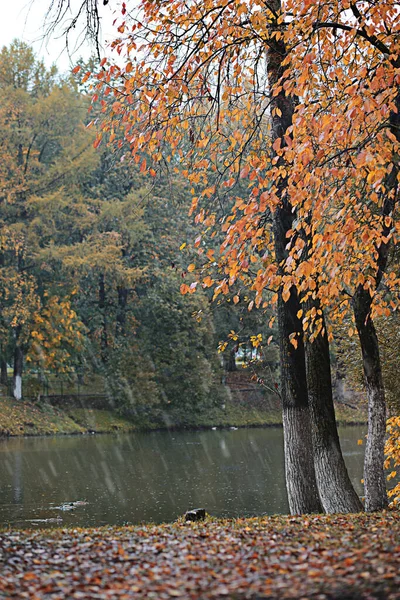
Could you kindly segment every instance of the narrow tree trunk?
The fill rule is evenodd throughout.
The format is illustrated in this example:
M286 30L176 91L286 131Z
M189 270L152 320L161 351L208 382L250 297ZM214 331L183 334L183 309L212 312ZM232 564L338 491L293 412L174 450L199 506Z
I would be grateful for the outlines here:
M23 351L21 346L17 343L15 347L14 354L14 360L13 383L13 395L16 400L22 400L22 384L23 362Z
M117 287L118 301L118 306L116 318L116 336L126 336L126 316L128 297L128 289L124 287Z
M353 309L362 352L364 376L368 399L368 432L364 465L365 506L368 511L382 510L388 505L385 476L383 467L386 417L386 406L378 339L371 315L372 298L369 291L364 289L360 284L353 298ZM399 188L399 167L395 153L391 170L386 177L381 214L382 230L380 243L376 245L377 259L377 269L375 277L375 291L379 288L387 267L388 255L392 238L390 234L394 212L398 202ZM389 120L391 133L400 143L400 90L395 99L396 111L391 111ZM400 60L396 59L396 68L400 67Z
M228 372L232 372L237 371L236 358L236 347L234 347L229 350L228 358L225 362L225 370Z
M7 345L6 343L2 343L0 349L1 353L0 364L0 383L3 385L8 386L8 381L7 364L5 348ZM0 252L0 268L4 266L4 254L2 250Z
M285 457L285 472L289 506L292 514L320 512L322 509L318 493L314 465L310 416L306 377L305 355L301 322L297 316L300 306L297 292L292 286L287 303L283 298L281 288L278 294L278 316L281 376L281 388ZM273 213L273 228L276 259L281 275L284 270L284 263L287 256L287 233L292 227L294 216L292 208L286 197L287 182L281 178L278 183L278 192L280 204ZM271 131L272 143L277 139L281 139L281 148L285 145L284 136L292 122L294 107L293 98L286 96L283 89L277 94L271 93L270 107L272 124ZM278 41L271 39L268 51L267 71L271 92L278 83L283 73L283 62L286 56L286 48L282 39ZM271 0L271 9L278 15L281 11L281 0ZM291 343L290 338L295 333L297 348ZM278 157L277 165L285 166L283 159Z
M102 361L107 362L108 338L107 326L106 309L106 303L105 280L104 273L101 273L99 277L99 306L100 312L102 316L102 326L100 342L100 349Z
M359 512L363 510L362 504L351 483L341 450L336 423L333 400L329 345L325 327L324 317L322 316L324 331L319 334L313 342L306 341L306 353L308 393L311 415L314 455L314 461L318 488L323 508L328 513L340 513ZM311 301L314 306L316 301Z
M368 399L368 433L365 453L364 468L365 506L367 511L380 511L388 505L386 486L386 480L383 465L386 422L386 405L378 341L376 331L370 314L372 299L369 292L360 285L353 299L353 306L356 325L360 341L362 355L364 376Z
M1 348L0 369L0 383L3 385L8 386L7 362L6 357L4 351L4 346L2 343Z

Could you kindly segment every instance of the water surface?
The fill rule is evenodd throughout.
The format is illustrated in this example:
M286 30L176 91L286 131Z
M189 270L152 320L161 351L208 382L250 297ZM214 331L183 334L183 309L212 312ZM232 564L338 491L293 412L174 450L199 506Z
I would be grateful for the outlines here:
M284 478L283 438L281 428L259 428L252 429L182 432L158 432L117 435L96 435L0 439L0 526L25 527L39 527L51 525L79 526L120 525L130 523L173 521L190 508L204 507L212 515L220 517L252 516L288 512ZM340 428L341 443L351 479L358 493L362 494L361 478L364 447L357 444L357 440L365 436L366 426Z

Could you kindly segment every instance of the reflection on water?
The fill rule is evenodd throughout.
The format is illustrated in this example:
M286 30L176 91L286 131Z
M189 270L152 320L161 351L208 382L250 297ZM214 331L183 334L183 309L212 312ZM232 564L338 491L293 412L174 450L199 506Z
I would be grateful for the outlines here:
M66 526L93 526L113 524L172 521L190 508L203 507L214 516L248 516L289 512L284 483L284 465L282 432L280 428L250 429L188 432L158 432L135 434L93 436L95 435L43 438L15 438L0 441L0 524L23 527L53 523ZM358 446L356 441L365 435L365 427L347 427L340 430L341 442L349 472L358 493L362 494L361 480L362 476L363 446Z

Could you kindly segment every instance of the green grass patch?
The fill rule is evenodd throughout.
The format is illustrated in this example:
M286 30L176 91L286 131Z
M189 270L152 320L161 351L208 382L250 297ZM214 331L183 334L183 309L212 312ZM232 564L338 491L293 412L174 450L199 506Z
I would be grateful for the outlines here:
M123 416L112 410L99 409L88 407L77 408L72 406L54 407L47 403L33 403L26 401L17 401L3 396L0 400L0 436L45 435L83 433L89 431L101 433L109 433L152 430L169 427L176 428L239 427L278 426L282 424L282 416L277 404L273 406L253 406L231 400L226 402L225 408L219 407L206 408L203 412L185 412L178 410L157 411L153 414L149 412L130 417ZM336 406L337 421L341 424L350 424L365 423L367 419L366 410L358 408L355 410L342 404Z
M98 433L117 432L127 432L139 429L136 425L130 420L121 416L114 412L105 410L86 408L72 408L67 410L68 416L76 422L81 427L88 431L94 431Z
M194 420L188 419L188 425L193 424L202 427L209 426L226 427L230 426L241 427L246 427L272 425L282 425L282 415L280 410L271 410L264 408L258 408L245 406L233 403L227 403L225 409L219 408L213 408L202 414L196 414Z
M366 423L368 418L367 411L367 407L362 407L352 408L343 404L337 403L335 406L336 421L342 425Z
M35 404L25 401L17 401L6 397L0 398L0 436L43 435L82 433L84 429L70 418L65 412L48 404Z

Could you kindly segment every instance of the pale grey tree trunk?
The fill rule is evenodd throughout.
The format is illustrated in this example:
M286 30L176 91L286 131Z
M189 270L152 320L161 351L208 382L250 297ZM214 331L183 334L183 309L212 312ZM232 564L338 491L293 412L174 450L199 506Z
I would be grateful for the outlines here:
M280 291L278 302L278 315L279 337L281 369L281 389L283 424L285 459L285 474L288 499L291 514L300 514L318 512L322 512L314 466L311 426L307 387L305 356L301 327L297 314L299 304L296 291L292 288L289 300L284 302ZM290 335L293 331L298 333L298 341L296 349L290 341Z
M16 400L22 400L22 384L23 362L23 351L21 346L17 344L15 348L14 355L14 360L13 383L13 395Z
M353 299L354 316L361 346L364 376L368 400L368 432L365 452L364 471L365 507L367 511L375 511L384 509L388 504L386 485L386 479L383 465L384 461L384 450L386 423L386 408L385 395L377 334L370 314L372 299L369 292L360 285Z
M324 332L319 335L313 342L307 341L306 346L307 380L309 401L311 416L315 469L318 488L323 508L326 513L340 513L359 512L363 510L363 506L350 480L341 450L337 427L333 400L329 345L325 327L324 317L322 315ZM311 308L308 303L307 308Z

